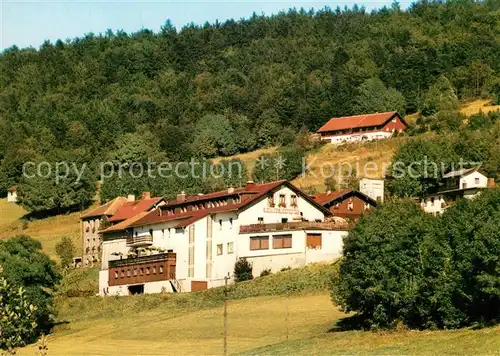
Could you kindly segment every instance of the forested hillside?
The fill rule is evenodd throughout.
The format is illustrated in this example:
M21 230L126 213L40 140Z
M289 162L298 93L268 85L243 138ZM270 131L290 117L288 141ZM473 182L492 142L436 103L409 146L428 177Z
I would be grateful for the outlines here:
M420 111L428 116L439 110L453 109L455 100L491 95L497 103L500 93L500 0L477 2L463 0L444 3L428 1L419 2L403 12L395 2L392 7L369 13L359 7L344 10L327 8L317 11L292 10L269 17L254 15L244 20L198 26L189 25L178 31L167 21L158 34L145 29L131 34L110 31L100 35L90 34L67 41L46 42L38 49L11 48L0 54L0 192L5 193L7 187L20 182L22 164L26 161L57 161L130 163L147 159L178 161L194 156L227 156L271 145L289 144L300 129L315 130L330 117L374 111L397 110L408 113ZM76 193L74 188L55 193L48 182L40 182L24 191L48 191L34 205L52 201L47 207L61 207L84 203L93 196L93 183L98 177L95 173L88 175ZM442 106L443 93L452 93L446 102L451 108Z

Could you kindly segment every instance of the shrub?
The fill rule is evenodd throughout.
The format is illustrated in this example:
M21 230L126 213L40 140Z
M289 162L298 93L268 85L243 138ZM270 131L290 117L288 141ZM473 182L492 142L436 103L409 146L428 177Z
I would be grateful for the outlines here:
M75 254L75 245L70 237L64 237L56 244L55 249L57 254L60 259L61 265L64 268L68 268L73 262L73 258Z
M368 216L361 219L344 240L343 254L344 258L341 263L339 276L334 278L334 285L332 299L346 312L358 311L367 327L392 327L398 319L410 327L419 327L430 323L440 307L440 299L433 304L421 299L421 290L430 290L430 297L435 296L426 279L434 277L427 270L432 259L431 271L444 270L439 242L434 242L432 233L435 220L423 212L410 200L404 201L388 202Z
M27 297L24 287L18 287L9 282L4 277L0 277L0 349L12 351L14 348L24 346L35 339L37 334L36 329L37 325L36 320L36 307L30 303ZM3 268L0 265L0 276Z
M0 242L0 263L3 267L3 276L9 284L24 288L26 292L26 300L37 308L35 312L37 327L36 326L37 334L49 332L53 324L52 295L56 285L61 279L55 268L55 263L46 255L41 251L42 247L40 242L33 239L27 236L17 236Z
M245 259L240 259L235 263L234 270L234 278L236 282L239 282L253 279L252 271L253 269L252 264Z
M333 286L332 300L347 312L358 311L357 319L366 327L394 327L399 323L414 328L454 328L478 324L488 324L500 321L500 233L498 229L500 222L500 189L492 189L473 199L462 199L446 211L439 220L423 213L412 201L395 201L384 204L373 213L361 219L344 240L343 256L339 275L333 277Z
M272 274L271 270L269 267L268 269L264 269L260 274L260 278L261 277L267 276Z

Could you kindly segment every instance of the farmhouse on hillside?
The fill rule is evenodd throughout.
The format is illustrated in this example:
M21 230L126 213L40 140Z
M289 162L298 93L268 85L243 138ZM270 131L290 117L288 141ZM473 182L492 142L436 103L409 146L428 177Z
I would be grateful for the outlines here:
M164 203L163 198L151 198L149 192L142 193L141 200L136 200L134 194L127 197L118 197L97 208L90 211L80 217L81 223L81 232L83 247L83 254L82 261L85 266L91 265L100 260L102 240L99 231L104 225L111 225L120 223L122 221L138 215L140 213L149 211L158 205Z
M407 127L406 123L399 113L394 111L394 112L377 113L352 116L346 117L332 118L316 132L320 135L322 140L327 140L334 144L339 144L351 142L371 141L371 140L387 138L397 133L403 132Z
M176 199L102 230L102 257L99 284L100 295L125 295L138 293L183 292L197 291L223 285L226 277L232 276L235 262L242 257L253 264L253 276L257 276L264 270L269 269L274 272L287 267L298 267L313 262L330 260L341 256L342 238L347 232L347 223L338 217L336 221L325 221L325 217L331 216L331 212L290 183L283 181L261 184L249 182L242 188L233 188L213 193L190 196L180 192Z
M361 217L361 215L370 211L377 206L377 201L362 193L356 190L350 189L339 190L339 191L323 193L319 193L311 196L315 201L326 208L335 216L336 216L351 220L355 220Z
M493 178L488 178L485 174L480 171L480 166L477 167L452 171L443 176L444 184L434 192L428 195L421 200L421 207L426 212L435 215L440 215L444 213L445 209L454 203L457 199L462 198L470 199L479 195L483 189L492 188L496 186Z
M7 201L9 202L16 203L17 201L17 186L13 186L9 188L8 187L7 197Z

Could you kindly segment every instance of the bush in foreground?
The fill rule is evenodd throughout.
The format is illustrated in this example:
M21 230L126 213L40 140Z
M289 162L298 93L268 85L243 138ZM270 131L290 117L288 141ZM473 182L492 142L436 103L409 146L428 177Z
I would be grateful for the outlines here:
M387 203L371 214L363 218L344 240L344 258L341 263L339 275L334 278L332 298L345 312L357 312L357 323L369 328L380 327L392 327L401 322L412 328L453 328L480 323L500 321L500 235L498 228L500 221L500 191L494 190L474 200L464 200L448 210L440 220L423 213L412 201L396 201Z

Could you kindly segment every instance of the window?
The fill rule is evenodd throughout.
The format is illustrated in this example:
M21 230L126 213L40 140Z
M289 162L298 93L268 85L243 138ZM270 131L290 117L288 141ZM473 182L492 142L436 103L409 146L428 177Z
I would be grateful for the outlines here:
M227 253L229 254L233 254L233 242L229 242L228 244L227 242Z
M118 271L115 271L114 273L115 279L118 279L119 275Z
M475 178L475 184L479 184L480 183L479 178Z
M159 267L159 273L162 274L163 272L163 267L161 264Z
M353 209L353 202L352 197L350 200L349 198L348 205L348 210L352 211Z
M465 183L462 183L462 189L467 189L467 183L463 182Z
M286 207L286 203L285 196L284 194L280 194L279 199L279 206L282 207Z
M434 202L435 200L433 196L431 199L431 206L434 206Z
M121 278L124 278L125 274L125 270L121 270Z
M129 268L127 271L127 277L130 277L131 276L131 272Z
M262 250L269 249L269 236L252 236L254 237L250 237L250 250Z
M152 273L155 274L156 274L156 266L153 266L152 269Z
M264 222L264 218L262 217L258 217L258 222L261 224L265 223Z
M133 273L134 276L137 276L137 270L138 269L134 268Z
M277 249L290 248L292 247L292 236L293 235L290 234L286 235L274 235L273 238L273 249Z
M220 219L219 222L219 227L221 231L222 229L222 219Z
M272 195L268 197L268 207L272 208L275 207L274 198L274 196Z
M135 231L135 237L139 236L138 235L138 231Z
M146 274L149 275L150 273L150 267L146 267Z
M322 244L322 234L318 233L308 233L306 237L306 246L310 248L321 248Z
M231 218L233 217L229 218L230 226L231 229L233 226L233 218Z
M150 236L153 236L153 229L149 229L149 232Z
M217 244L217 255L222 255L223 253L223 244Z
M287 223L288 222L288 218L282 218L281 221L281 223Z
M142 275L144 274L144 269L142 268L140 268L140 270L139 274Z
M297 207L297 196L295 195L291 195L291 206L293 207Z
M165 237L165 233L164 229L161 230L162 234L163 239Z

